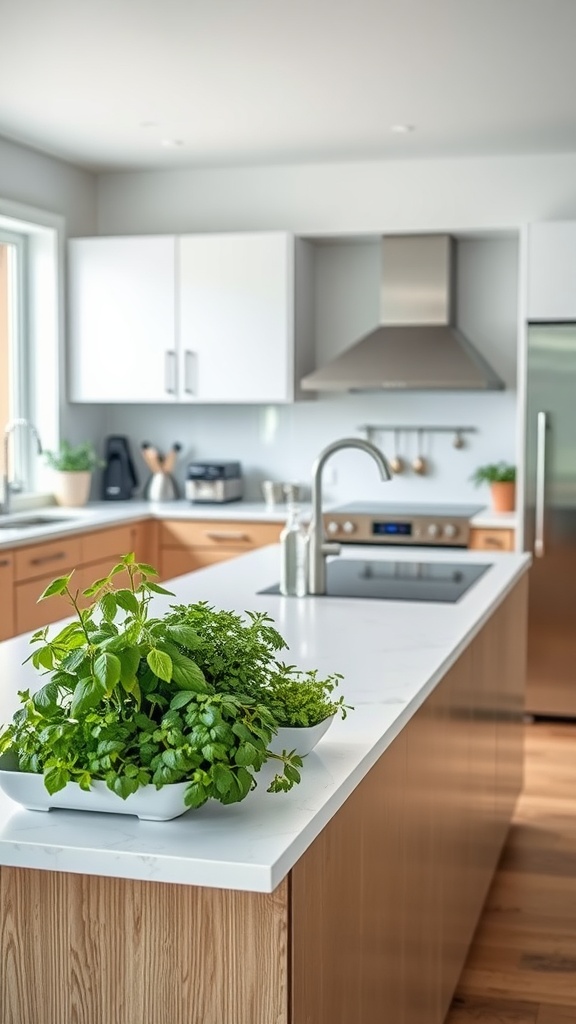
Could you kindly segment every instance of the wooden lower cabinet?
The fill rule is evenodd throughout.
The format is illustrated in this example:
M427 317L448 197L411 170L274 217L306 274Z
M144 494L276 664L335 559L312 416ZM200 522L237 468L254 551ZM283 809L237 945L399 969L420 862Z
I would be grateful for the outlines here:
M15 634L15 622L14 605L12 600L14 572L14 555L12 551L1 550L0 555L0 641L7 639Z
M73 584L76 589L81 590L89 586L94 580L107 574L119 557L133 550L139 560L148 561L149 557L147 522L75 534L56 541L43 542L14 550L13 609L13 635L33 630L73 614L73 610L64 597L54 596L37 603L40 595L55 577L74 572Z
M0 956L3 968L0 1004L1 1024L264 1024L440 1024L445 1019L521 787L527 584L525 577L503 601L428 698L271 895L2 867L0 871Z
M490 529L484 528L472 527L470 530L468 548L474 550L499 551L515 551L515 530L507 528L496 528Z
M242 553L270 544L277 543L283 527L282 523L254 522L235 520L164 520L159 525L160 570L162 579L169 579L213 564L231 559Z

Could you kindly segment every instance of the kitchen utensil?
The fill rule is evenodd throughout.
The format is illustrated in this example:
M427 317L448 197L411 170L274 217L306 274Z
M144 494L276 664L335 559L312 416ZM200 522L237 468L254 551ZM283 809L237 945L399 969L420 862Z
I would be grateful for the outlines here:
M453 440L452 444L455 449L461 449L465 447L465 441L460 430L456 430Z
M283 483L269 480L264 480L261 485L262 492L265 502L269 507L273 507L278 504L282 503L284 499Z
M143 442L141 446L142 456L147 466L152 474L162 472L162 463L157 450L148 442Z
M390 468L395 475L401 474L405 468L405 460L398 454L399 448L399 440L400 434L398 430L394 430L394 454L389 461Z
M301 485L294 483L282 483L282 490L285 501L289 504L299 503L302 499L302 489Z
M173 477L169 474L161 470L160 472L153 473L149 479L144 489L144 496L146 500L160 502L176 500L179 496L178 487Z
M180 443L176 442L168 452L163 460L162 467L163 472L170 474L173 472L176 462L178 454L182 447Z
M412 468L415 473L419 475L425 475L427 471L427 463L422 453L423 451L423 430L419 429L417 433L417 453L415 457L412 461Z

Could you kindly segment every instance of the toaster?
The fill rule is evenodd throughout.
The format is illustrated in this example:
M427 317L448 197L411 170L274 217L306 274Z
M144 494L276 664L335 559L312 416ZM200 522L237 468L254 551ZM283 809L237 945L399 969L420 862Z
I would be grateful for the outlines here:
M224 503L242 499L242 483L241 466L239 462L195 462L188 464L185 485L185 497L193 503Z

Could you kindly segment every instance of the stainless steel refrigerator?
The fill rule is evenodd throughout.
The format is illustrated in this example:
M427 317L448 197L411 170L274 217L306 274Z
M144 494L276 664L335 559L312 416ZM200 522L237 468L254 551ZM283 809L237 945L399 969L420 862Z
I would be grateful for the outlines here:
M526 711L538 715L576 717L576 323L530 324L528 332L525 509L525 547L534 554L529 588L528 671Z

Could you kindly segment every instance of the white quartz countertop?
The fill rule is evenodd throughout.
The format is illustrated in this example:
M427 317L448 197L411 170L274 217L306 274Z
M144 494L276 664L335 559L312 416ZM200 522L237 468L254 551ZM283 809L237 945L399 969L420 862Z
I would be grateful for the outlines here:
M81 508L42 507L6 517L0 516L0 549L17 547L46 540L52 540L78 532L134 522L148 518L195 520L226 520L283 523L287 517L287 506L283 504L269 506L262 502L237 501L220 504L193 504L185 500L158 503L133 500L124 502L95 502ZM23 528L19 525L19 521L42 516L47 522ZM309 505L301 505L303 519L310 515Z
M161 613L168 603L203 600L234 611L267 610L290 646L289 661L303 668L318 668L323 675L337 670L344 675L342 692L355 709L345 721L336 720L313 752L305 760L301 784L286 794L267 794L267 766L260 774L258 787L244 802L226 808L214 801L167 823L145 822L129 816L55 810L46 813L27 811L0 793L0 864L13 866L266 892L273 891L416 711L502 599L529 566L529 555L419 550L370 550L370 558L392 561L467 562L490 564L490 568L456 604L349 599L328 597L286 598L256 592L278 581L278 547L271 546L172 581L175 598L158 598L154 609ZM0 644L0 722L7 722L17 706L17 689L38 687L42 681L29 664L21 665L30 652L28 634ZM366 549L350 547L340 557L365 558Z
M93 502L81 508L68 509L51 506L31 510L7 517L0 516L0 549L17 547L46 540L55 540L73 533L129 523L151 517L165 519L200 520L224 520L283 523L287 516L287 506L283 504L269 506L262 502L239 501L220 504L193 504L186 500L157 503L145 501L132 500L124 502ZM486 528L515 528L517 524L517 513L496 513L484 508L471 519L471 525ZM45 518L47 522L24 528L18 527L19 520L37 516ZM300 506L303 520L309 519L311 511L310 505L305 503Z
M476 527L490 529L516 529L518 525L518 512L494 512L490 508L486 508L472 517L470 521L471 526Z

